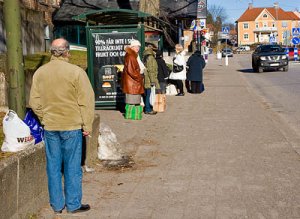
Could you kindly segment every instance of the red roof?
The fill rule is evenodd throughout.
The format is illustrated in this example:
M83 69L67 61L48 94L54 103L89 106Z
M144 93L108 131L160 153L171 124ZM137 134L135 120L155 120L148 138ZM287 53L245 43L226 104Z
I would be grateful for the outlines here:
M274 7L270 7L268 8L248 8L241 16L237 21L238 22L249 21L253 21L259 16L262 11L266 9L276 20L300 20L300 19L295 13L291 12L287 12L280 8L276 9Z

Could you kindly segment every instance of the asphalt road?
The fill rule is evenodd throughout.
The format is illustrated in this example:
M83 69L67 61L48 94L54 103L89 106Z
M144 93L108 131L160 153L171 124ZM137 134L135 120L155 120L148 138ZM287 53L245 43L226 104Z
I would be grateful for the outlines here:
M257 73L252 71L251 62L251 54L239 54L234 57L231 61L232 63L237 62L239 65L236 70L242 72L244 77L255 93L261 96L271 109L278 113L282 118L286 120L291 127L298 133L300 133L300 63L294 62L289 63L289 72L277 71L268 71L261 73Z

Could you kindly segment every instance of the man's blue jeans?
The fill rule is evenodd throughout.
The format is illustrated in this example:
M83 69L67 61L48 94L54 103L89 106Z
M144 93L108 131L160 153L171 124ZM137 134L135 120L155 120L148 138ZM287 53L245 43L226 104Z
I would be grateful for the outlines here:
M81 167L82 149L82 130L62 131L49 131L45 130L44 137L45 144L46 150L47 168L48 184L48 188L50 199L50 204L55 212L61 210L66 206L69 212L77 209L81 207L82 193L82 171ZM64 175L64 192L62 186L62 170ZM63 165L63 171L62 168L62 163Z
M146 90L145 88L145 110L143 111L147 112L151 112L153 109L150 103L150 100L151 88L147 88Z

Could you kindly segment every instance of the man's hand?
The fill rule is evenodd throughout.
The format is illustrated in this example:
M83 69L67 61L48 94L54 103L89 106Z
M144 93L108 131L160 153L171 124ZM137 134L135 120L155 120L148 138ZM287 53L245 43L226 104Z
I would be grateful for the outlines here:
M91 137L90 132L86 131L81 132L83 133L83 136L87 137Z

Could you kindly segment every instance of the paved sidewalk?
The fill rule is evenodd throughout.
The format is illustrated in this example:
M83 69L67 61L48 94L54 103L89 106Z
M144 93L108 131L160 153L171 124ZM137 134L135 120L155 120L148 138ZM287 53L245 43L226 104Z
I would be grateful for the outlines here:
M131 155L136 163L135 168L116 171L105 170L101 165L96 166L96 173L84 173L83 197L85 203L89 203L93 209L85 213L70 215L65 212L56 218L48 206L41 210L38 218L42 218L141 219L238 219L242 218L265 219L300 218L300 162L299 155L296 151L300 141L298 136L294 134L276 114L271 111L266 103L249 88L241 72L235 71L240 67L230 58L230 66L224 66L224 62L210 57L204 79L206 90L203 94L199 95L188 94L183 97L167 96L167 111L153 116L145 114L142 121L126 121L118 111L106 110L98 111L102 122L106 123L112 128L126 152Z

